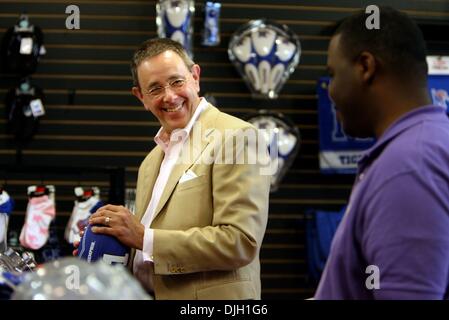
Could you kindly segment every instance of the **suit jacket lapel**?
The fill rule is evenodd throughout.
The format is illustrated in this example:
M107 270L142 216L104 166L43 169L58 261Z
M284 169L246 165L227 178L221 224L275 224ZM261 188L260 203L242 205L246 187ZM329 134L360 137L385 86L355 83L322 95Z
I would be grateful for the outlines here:
M206 130L210 128L210 124L213 114L219 112L216 108L209 105L208 109L204 110L193 127L188 139L183 147L183 152L187 152L186 149L192 147L193 149L190 157L188 157L189 161L178 163L174 166L171 174L168 180L153 217L153 222L170 197L179 180L182 176L196 161L201 155L204 150L209 143L206 136ZM199 124L200 134L199 141L201 141L199 147L197 141L193 140L197 138L193 133L195 129ZM207 137L213 130L210 129L207 133Z
M152 155L146 168L145 167L144 178L143 176L144 181L143 185L145 186L145 190L143 190L143 202L141 206L139 206L140 211L138 212L138 216L139 220L141 220L149 204L152 194L155 183L158 176L160 167L163 159L164 154L161 148L157 147L154 151L153 155Z

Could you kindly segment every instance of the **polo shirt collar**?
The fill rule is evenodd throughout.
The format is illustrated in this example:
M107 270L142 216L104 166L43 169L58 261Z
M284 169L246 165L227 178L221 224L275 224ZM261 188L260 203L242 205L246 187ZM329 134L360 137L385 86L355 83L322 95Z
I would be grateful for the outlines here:
M370 163L379 155L388 143L407 129L421 122L426 119L438 118L445 113L445 109L439 106L431 105L425 105L417 108L404 114L386 129L386 130L378 140L371 148L367 150L358 162L359 171Z

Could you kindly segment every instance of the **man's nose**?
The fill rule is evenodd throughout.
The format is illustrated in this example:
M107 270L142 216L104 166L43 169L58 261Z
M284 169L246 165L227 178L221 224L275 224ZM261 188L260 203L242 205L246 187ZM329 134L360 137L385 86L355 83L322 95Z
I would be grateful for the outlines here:
M174 100L177 96L177 94L170 86L166 86L164 91L163 94L163 101L166 102L170 102Z

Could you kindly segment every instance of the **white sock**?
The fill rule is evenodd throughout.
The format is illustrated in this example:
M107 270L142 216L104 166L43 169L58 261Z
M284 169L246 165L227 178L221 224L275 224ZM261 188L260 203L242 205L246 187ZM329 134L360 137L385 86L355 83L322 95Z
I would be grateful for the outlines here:
M92 196L87 200L82 202L76 201L73 209L71 217L67 225L65 232L65 238L68 242L72 244L76 241L80 241L80 225L82 225L81 221L88 219L91 214L90 210L101 200L96 196Z

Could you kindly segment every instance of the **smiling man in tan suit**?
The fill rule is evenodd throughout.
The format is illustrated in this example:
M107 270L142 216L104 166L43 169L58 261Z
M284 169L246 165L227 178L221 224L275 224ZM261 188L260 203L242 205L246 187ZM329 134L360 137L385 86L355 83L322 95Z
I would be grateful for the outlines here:
M133 93L160 122L161 128L155 138L157 145L144 160L139 170L136 195L136 211L134 215L122 206L106 205L91 216L90 223L105 225L92 228L94 232L112 235L133 249L130 268L146 289L154 294L156 299L261 299L259 252L267 224L270 177L267 171L268 157L263 139L258 139L256 144L250 142L257 134L255 128L248 123L221 112L198 95L200 88L200 67L189 58L181 45L169 39L153 39L143 43L135 53L132 64L134 82Z

